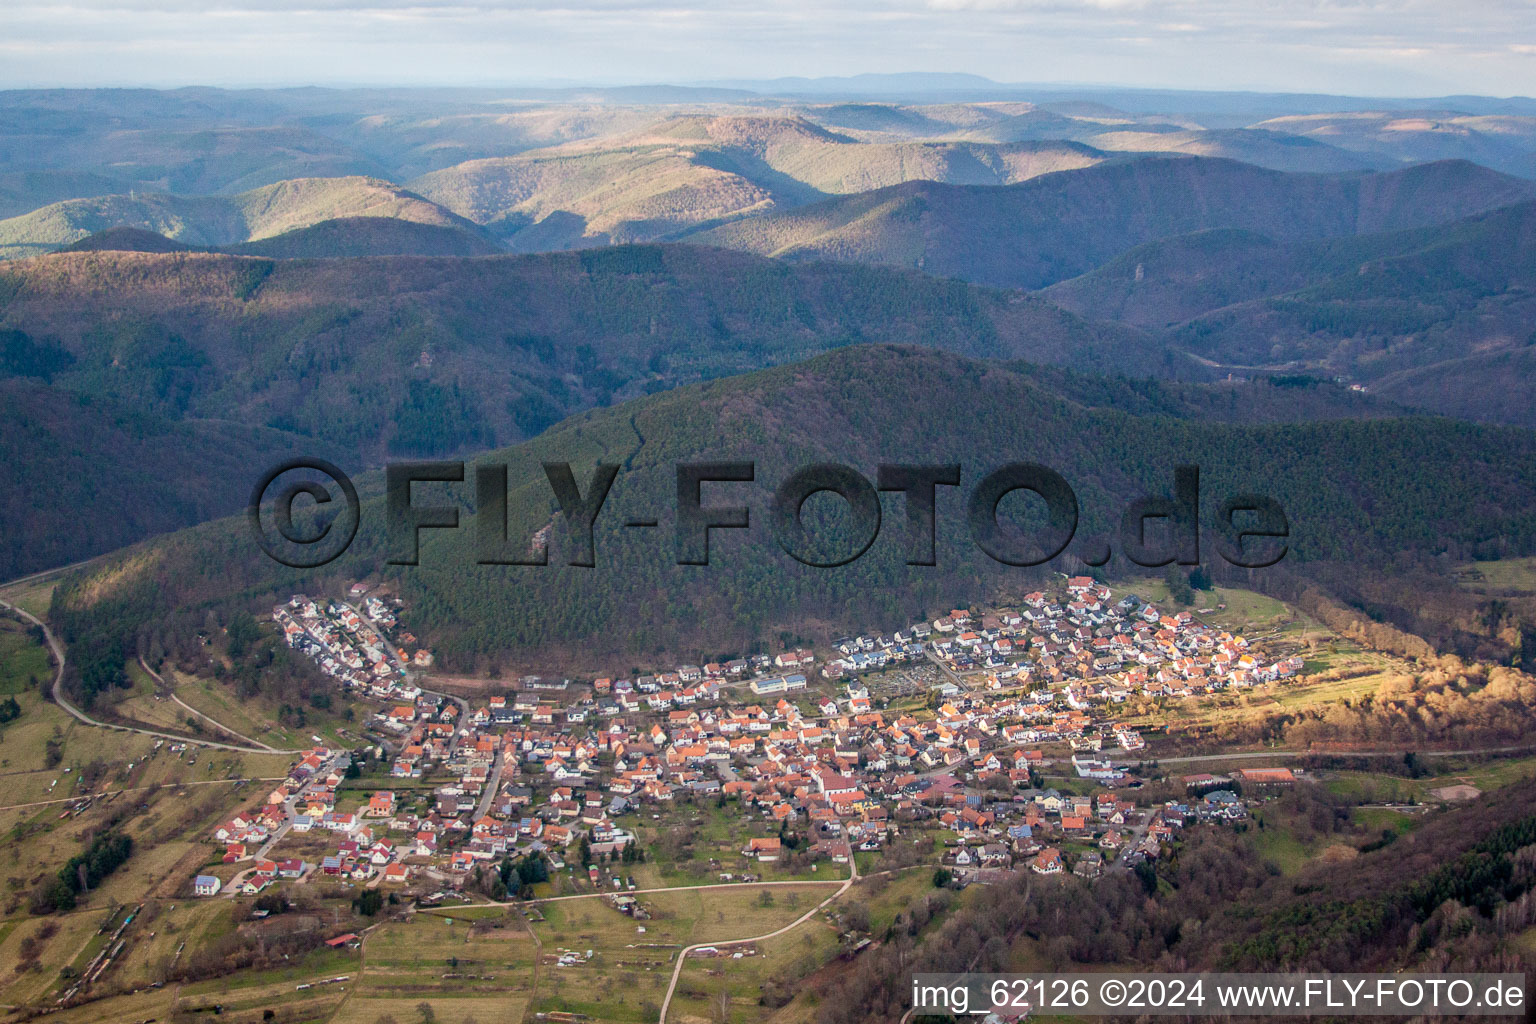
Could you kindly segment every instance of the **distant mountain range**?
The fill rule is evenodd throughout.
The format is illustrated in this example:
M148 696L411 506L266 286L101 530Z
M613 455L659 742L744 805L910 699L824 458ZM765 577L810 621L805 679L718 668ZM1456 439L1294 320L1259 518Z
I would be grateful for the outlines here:
M191 248L235 247L334 221L373 218L451 230L479 243L478 251L495 251L476 225L406 190L376 179L354 178L310 178L285 181L231 196L184 197L166 193L65 200L0 223L0 257L34 255L79 242L93 234L119 227L158 234ZM332 232L339 242L346 231Z
M113 228L73 243L74 252L0 265L0 326L58 360L22 359L0 375L43 380L70 394L128 406L167 422L224 423L306 438L369 466L389 458L473 450L528 438L573 414L687 383L779 364L862 341L921 344L973 357L1029 360L1099 373L1192 378L1310 377L1354 383L1400 405L1472 419L1534 426L1536 202L1531 184L1465 163L1441 163L1370 175L1293 175L1215 159L1164 158L1101 165L1002 188L909 184L742 223L803 231L803 246L772 250L780 259L685 245L623 247L521 257L499 256L480 229L422 197L366 180L257 190L228 200L148 202L155 216L174 217L184 239L265 235L230 247L239 256L196 251L140 228ZM937 279L917 270L1026 286L1052 283L1039 297ZM45 481L56 471L16 434L18 469ZM401 216L338 217L284 231L317 210L398 210ZM83 530L71 555L101 551L109 542ZM698 236L713 241L742 240L734 225ZM81 451L110 458L90 428ZM809 230L813 211L840 230ZM12 568L39 565L18 546ZM918 268L863 267L831 257Z
M1232 158L1277 170L1328 173L1381 170L1441 159L1465 159L1518 176L1536 177L1536 103L1468 97L1408 102L1319 97L1000 86L972 76L895 76L754 84L754 89L678 87L414 90L49 90L0 92L0 219L29 215L67 200L94 200L96 217L111 222L123 196L228 197L293 179L368 177L411 189L485 225L517 251L667 239L717 222L917 180L962 184L1010 184L1044 173L1148 153ZM35 246L67 244L57 225L8 225ZM122 224L178 217L182 213L124 209Z
M691 236L689 240L794 260L829 259L905 267L1000 287L1041 288L1091 270L1135 245L1193 231L1226 228L1254 231L1282 240L1335 237L1434 225L1536 197L1536 184L1463 162L1443 162L1376 174L1322 175L1286 174L1228 160L1147 158L1043 177L1007 188L976 188L915 181L717 227Z
M779 82L771 91L731 88L0 92L0 254L21 258L0 262L0 381L24 413L5 435L12 478L56 485L33 493L103 509L142 502L127 526L75 527L63 516L38 516L0 556L0 575L79 556L228 510L241 497L231 481L271 453L310 445L356 466L526 442L572 417L675 388L871 343L921 345L962 357L1030 362L1129 378L1335 382L1358 388L1344 418L1410 409L1536 427L1536 255L1536 110L1520 99L1364 104L1343 98L1152 92L1016 91L973 79L898 78L835 83ZM108 471L90 493L84 467L135 452L134 462L159 466L147 448L166 431L186 431L186 451L221 450L212 479L188 486ZM1128 383L1117 392L1126 409L1161 409Z

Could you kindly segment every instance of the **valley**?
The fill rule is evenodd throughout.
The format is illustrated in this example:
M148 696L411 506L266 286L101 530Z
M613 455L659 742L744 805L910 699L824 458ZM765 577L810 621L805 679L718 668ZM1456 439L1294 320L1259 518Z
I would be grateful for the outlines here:
M1522 972L1536 954L1536 375L1536 105L1521 97L1410 98L1002 85L975 74L628 85L0 90L0 581L0 1022L180 1024L910 1024L912 976L929 972ZM342 520L326 486L251 496L264 471L296 456L331 463L356 486L356 531L331 561L301 569L268 556L264 523L302 549ZM1021 462L1057 473L1073 493L1070 537L1049 561L1020 557L1049 525L1040 494L977 485ZM778 491L794 471L831 464L862 477L873 507L819 489L797 505ZM954 466L958 485L874 489L890 466ZM613 474L589 531L556 494L562 464L582 493ZM685 557L695 486L708 557ZM406 462L419 482L391 496L386 470ZM290 12L297 33L325 12Z
M58 1019L87 1021L218 1010L232 1020L406 1018L426 1002L442 1021L542 1012L641 1021L676 1012L682 1020L722 1004L751 1020L808 1020L860 961L905 926L923 935L981 907L972 897L1007 884L1009 862L1045 885L1058 870L1099 887L1213 829L1239 838L1264 819L1255 854L1288 876L1305 876L1392 835L1416 835L1467 799L1530 778L1533 758L1516 744L1478 752L1417 747L1422 766L1404 773L1402 751L1334 740L1216 754L1181 753L1242 692L1242 714L1262 721L1330 708L1341 696L1335 676L1386 695L1389 675L1415 670L1393 654L1364 651L1287 605L1238 590L1195 591L1196 613L1160 580L1104 585L1087 578L1060 581L1013 608L952 612L887 636L849 636L831 647L618 678L494 680L462 702L431 695L431 669L392 670L396 683L346 676L350 753L222 753L190 727L184 742L131 738L127 773L78 762L92 731L28 692L46 684L48 659L14 630L3 660L23 715L0 732L12 782L28 778L4 809L45 863L104 824L147 846L87 901L36 928L23 912L9 948L47 960L68 949L79 973L126 916L131 947L78 991L67 968L51 986L25 963L3 990L10 1001L68 999ZM337 597L335 624L286 636L361 636L398 615L388 594L367 598L368 621ZM1138 650L1143 668L1055 648L1058 633L1093 633ZM61 745L55 769L33 769L21 737L51 731ZM282 643L282 623L327 621L296 597L258 643ZM1297 802L1302 789L1338 808L1321 834ZM214 693L229 685L165 671L179 694ZM225 984L214 949L242 964L259 935L258 961ZM1172 659L1157 651L1216 649L1224 668ZM193 896L192 873L246 893ZM930 689L890 688L935 659ZM226 661L232 635L204 649L207 669ZM163 800L197 798L197 810L167 818ZM1244 794L1231 806L1204 797L1224 785ZM283 964L260 967L261 949L289 951ZM1155 614L1132 594L1145 594L1170 610ZM140 726L118 702L121 724Z

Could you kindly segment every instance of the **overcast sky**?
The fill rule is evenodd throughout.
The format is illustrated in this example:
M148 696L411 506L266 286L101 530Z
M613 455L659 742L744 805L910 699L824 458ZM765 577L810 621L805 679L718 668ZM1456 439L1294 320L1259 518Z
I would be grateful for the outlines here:
M853 0L419 0L0 0L0 87L77 85L516 84L562 81L625 83L907 71L967 71L1005 82L1103 84L1212 89L1252 89L1406 96L1460 93L1536 95L1536 0Z

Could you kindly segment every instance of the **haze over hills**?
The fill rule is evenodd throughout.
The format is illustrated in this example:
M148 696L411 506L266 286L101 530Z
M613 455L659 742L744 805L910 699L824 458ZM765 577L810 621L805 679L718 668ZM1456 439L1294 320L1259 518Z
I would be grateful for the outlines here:
M529 443L485 457L510 466L509 535L516 542L549 523L556 509L539 462L569 460L583 486L597 460L623 466L597 522L595 569L567 569L565 529L557 524L548 567L476 567L470 531L423 531L420 566L387 568L379 482L369 477L359 536L341 560L313 574L281 568L258 552L242 519L217 522L114 555L56 593L54 615L72 637L108 622L135 624L175 607L263 601L382 571L408 603L410 628L429 640L450 668L483 668L503 657L550 662L572 656L593 671L614 659L661 654L706 660L779 630L806 637L920 617L933 602L998 590L1021 593L1037 585L1042 572L1004 567L983 556L964 532L964 496L983 474L1010 458L1039 461L1062 473L1077 492L1084 536L1104 531L1133 497L1170 490L1174 464L1198 463L1207 516L1221 495L1257 489L1278 499L1288 512L1296 571L1317 559L1379 559L1384 552L1450 553L1496 538L1520 551L1536 543L1530 488L1536 476L1536 433L1423 418L1380 418L1383 411L1331 385L1297 389L1261 384L1139 385L1143 414L1120 411L1127 397L1118 383L904 347L858 346L789 366L691 386L575 417ZM907 549L899 496L888 497L885 528L863 557L836 570L803 567L778 550L766 527L769 495L790 470L822 460L848 464L869 475L884 460L962 463L962 488L939 488L938 569L903 565ZM677 460L754 459L756 482L715 485L706 503L752 507L752 530L714 532L708 566L676 566L672 530ZM826 554L844 550L835 514L823 520L819 505L806 514L828 530ZM621 525L639 516L661 517L662 529L638 532ZM1286 423L1310 409L1328 418Z
M1400 162L1416 162L1451 158L1468 159L1497 170L1530 178L1536 173L1536 117L1509 113L1476 115L1452 110L1431 110L1354 111L1325 114L1290 114L1260 122L1254 129L1285 133L1370 157Z
M90 220L94 229L132 225L174 234L175 213L122 206L116 195L229 196L292 179L369 177L412 188L485 225L516 252L672 238L695 227L785 210L814 200L922 180L968 185L1017 183L1040 174L1148 154L1179 154L1236 159L1271 169L1327 173L1381 169L1448 157L1536 178L1536 109L1520 100L1426 101L1418 111L1396 102L1327 97L1076 90L1018 87L924 76L877 77L806 84L803 94L782 91L795 83L759 83L755 90L673 87L527 89L43 90L0 92L0 217L22 217L71 199L96 201L84 211L48 210L44 224L9 225L29 239L0 254L24 255L81 237L67 227L71 215ZM246 241L221 235L189 244L226 245Z

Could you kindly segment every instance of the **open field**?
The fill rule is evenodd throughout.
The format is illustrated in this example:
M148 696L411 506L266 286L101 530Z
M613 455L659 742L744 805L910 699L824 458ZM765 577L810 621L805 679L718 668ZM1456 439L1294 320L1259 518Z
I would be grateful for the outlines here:
M778 828L758 813L747 814L735 799L720 804L715 798L707 798L663 808L649 808L641 814L636 827L642 844L651 854L646 863L622 868L624 875L633 874L639 888L719 883L722 873L729 873L739 879L743 872L763 881L814 881L846 875L846 868L825 862L798 868L784 861L764 863L746 858L741 852L751 838L778 835ZM806 827L802 821L794 829L804 834Z
M358 742L357 726L351 725L344 716L308 706L298 709L304 717L303 725L282 723L281 707L264 698L239 699L229 685L175 671L169 678L174 679L175 692L181 700L221 724L245 736L278 749L302 749L314 745L314 736L320 736L327 746L344 747ZM341 711L351 708L355 721L364 721L372 710L363 704L353 705L342 702Z
M1140 710L1132 710L1120 720L1141 728L1168 727L1170 731L1212 727L1228 721L1256 720L1347 700L1352 701L1374 694L1385 677L1399 668L1399 663L1388 656L1371 651L1345 650L1341 644L1339 652L1328 655L1329 661L1316 667L1345 677L1324 679L1308 674L1244 690L1230 690L1214 695L1140 702ZM1310 661L1304 673L1313 671L1313 665Z
M862 904L869 917L868 935L881 936L900 912L932 890L931 869L914 869L892 879L863 879L839 902L791 932L754 946L755 955L740 957L690 957L682 973L670 1011L680 1020L714 1020L722 990L729 995L728 1019L734 1023L815 1019L816 987L805 982L822 971L835 972L841 968L838 916L855 904ZM795 997L781 1009L759 1005L765 986Z
M1512 595L1527 595L1536 594L1536 557L1526 557L1489 561L1483 561L1464 563L1456 568L1455 575L1458 582L1464 588L1478 592Z
M33 579L0 587L0 596L40 618L45 618L53 592L61 573L54 572Z
M13 695L27 691L38 691L52 680L54 672L47 650L32 638L30 625L9 616L0 616L0 696Z

